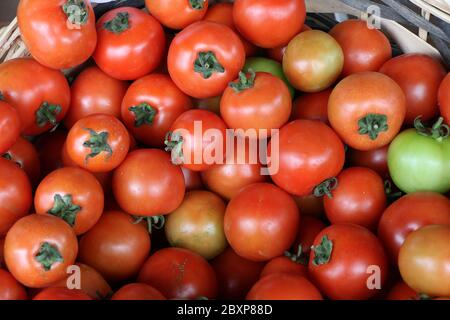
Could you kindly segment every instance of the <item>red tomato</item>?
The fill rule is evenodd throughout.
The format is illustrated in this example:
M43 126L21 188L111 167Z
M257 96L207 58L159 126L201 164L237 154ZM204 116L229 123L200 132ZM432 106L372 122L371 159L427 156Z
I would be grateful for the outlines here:
M401 281L394 285L394 286L389 292L386 297L386 300L419 300L420 298L419 294L415 292L412 288L402 281Z
M314 240L319 232L323 230L326 226L322 221L317 218L309 216L302 216L301 222L299 228L296 241L295 240L293 248L298 248L301 244L302 252L306 254L310 254L309 253L313 244ZM303 214L301 210L299 211Z
M19 137L20 134L21 124L19 115L16 109L15 109L9 104L1 100L1 94L0 97L0 154L2 154L14 145Z
M0 269L3 266L4 262L4 238L0 238Z
M224 25L206 21L202 21L193 24L184 29L176 35L169 49L168 56L168 70L172 79L179 88L191 97L200 98L207 98L220 95L231 81L235 79L244 65L245 59L245 52L242 43L237 35L228 27Z
M324 229L319 233L314 241L314 247L311 253L309 264L309 273L313 281L328 298L335 300L363 300L368 299L376 295L382 289L387 278L388 268L388 259L380 242L371 232L363 227L352 224L336 224ZM374 277L374 281L369 277Z
M160 63L164 55L166 41L163 29L157 20L150 15L139 9L130 7L121 7L110 11L103 15L97 22L98 43L95 51L93 57L97 65L107 74L117 79L124 80L132 80L137 79L153 71Z
M381 67L380 72L385 74L397 82L403 91L406 97L406 112L405 123L411 125L418 116L422 116L422 120L430 120L438 113L437 101L437 96L440 83L444 79L446 72L440 62L431 57L420 54L404 54L388 61Z
M349 149L346 154L349 165L353 167L359 166L360 167L366 167L371 169L377 172L382 178L386 178L389 176L389 172L387 162L387 152L390 145L387 145L379 148L366 151L362 151L353 149Z
M12 161L25 171L33 185L37 183L40 176L40 162L38 154L36 149L32 143L25 139L21 137L19 137L15 144L7 151L1 156L7 159Z
M292 120L299 119L319 120L329 125L328 116L328 101L332 91L331 88L320 92L305 94L300 96L294 100L292 108Z
M149 285L160 291L163 295L169 299L196 299L202 297L213 299L217 296L217 282L214 271L207 261L197 254L191 251L180 248L167 248L155 252L143 265L138 277L138 281Z
M384 212L381 218L378 229L378 236L391 256L393 262L397 263L398 253L408 234L424 226L434 224L450 224L450 200L441 194L429 192L417 192L403 196L388 207Z
M66 79L60 71L50 69L41 65L31 58L20 58L11 60L0 64L0 91L3 95L5 101L15 108L16 108L19 114L22 126L22 133L26 135L37 135L49 130L57 125L64 117L69 107L70 99L70 89Z
M362 72L347 77L338 84L333 91L329 99L328 108L328 117L331 125L340 136L346 144L355 149L365 151L379 148L390 143L400 130L404 120L406 111L406 103L405 96L399 86L390 78L380 73L372 72Z
M304 23L306 16L305 0L280 0L276 1L268 0L234 0L233 16L236 27L243 36L250 41L260 47L267 48L272 48L287 44L292 37L299 33Z
M260 278L262 278L274 274L285 274L296 275L301 276L307 278L308 276L307 260L305 260L303 255L301 246L296 254L292 254L287 251L284 256L277 257L271 260L266 264L261 273Z
M183 177L184 175L185 187L187 193L189 191L203 189L203 184L202 179L199 172L193 171L182 167Z
M180 90L173 82L168 75L158 74L151 74L135 81L129 88L123 100L121 108L122 119L124 123L133 135L141 142L152 147L163 147L165 137L171 126L178 116L184 112L192 108L192 100Z
M122 287L117 291L114 294L110 300L167 300L159 291L152 287L148 285L140 283L131 283Z
M267 56L271 59L275 60L281 63L282 63L283 59L287 46L288 45L283 45L273 48L271 48L267 49ZM310 27L305 24L304 24L301 29L300 32L302 32L312 30Z
M66 138L67 134L65 131L59 130L54 130L56 131L46 133L38 137L34 144L39 156L41 176L44 177L51 172L63 166L61 155Z
M440 85L439 91L438 94L438 100L440 108L440 113L444 118L448 125L449 123L450 125L450 74L449 72Z
M344 164L345 153L343 144L339 138L331 128L319 121L305 120L296 120L289 123L280 130L279 134L273 136L279 139L279 154L277 159L276 154L277 150L272 150L272 143L269 144L268 153L272 157L270 165L269 171L274 182L289 193L301 196L310 195L314 188L326 180L337 175L341 170ZM279 166L274 163L279 160ZM274 156L271 155L273 151Z
M79 65L88 60L94 51L97 41L97 34L95 28L95 15L92 7L90 1L78 0L73 1L65 0L49 0L45 1L37 0L20 0L17 11L17 15L21 36L32 56L43 65L55 69L67 69Z
M25 289L10 273L5 270L0 269L0 300L27 300L27 293Z
M50 287L44 289L37 294L32 300L66 300L64 301L71 300L92 300L91 297L81 290L75 289L70 289L63 287Z
M172 29L183 29L193 23L202 19L208 10L208 1L204 0L174 0L170 1L150 0L145 0L146 6L149 12L165 26Z

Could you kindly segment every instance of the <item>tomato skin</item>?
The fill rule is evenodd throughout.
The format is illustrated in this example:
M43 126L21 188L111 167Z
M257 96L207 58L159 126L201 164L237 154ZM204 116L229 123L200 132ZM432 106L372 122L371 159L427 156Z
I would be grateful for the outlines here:
M192 100L180 90L173 82L168 75L158 74L151 74L136 80L128 89L123 100L121 108L121 113L123 122L133 135L140 141L148 146L160 148L164 146L165 137L171 126L177 118L184 112L192 108ZM151 122L136 126L136 114L129 109L132 107L138 106L142 103L146 103L157 112Z
M3 267L4 263L4 238L0 238L0 268Z
M118 290L114 294L111 298L111 300L166 300L166 298L156 289L148 285L140 283L131 283L126 285L125 285Z
M349 149L346 154L348 162L351 167L366 167L371 169L375 171L383 178L387 178L389 175L389 171L387 161L387 156L389 145L387 145L380 148L366 151L361 151L353 149Z
M438 113L437 101L437 97L439 86L446 74L445 69L438 60L428 56L420 54L404 54L388 61L380 68L380 72L385 74L397 82L404 92L406 97L406 105L407 107L405 120L406 124L413 124L415 118L421 116L423 120L430 120Z
M14 224L6 235L4 252L6 265L13 276L20 282L26 286L32 288L42 288L62 279L67 275L66 271L67 267L74 264L78 250L78 243L75 233L69 225L60 219L49 215L42 215L32 214L21 219ZM48 244L58 251L61 261L54 260L49 266L50 270L45 270L44 265L37 259L37 255L41 250L44 243Z
M325 217L323 202L323 197L317 197L313 194L310 194L306 196L294 196L294 200L295 200L300 211L303 216L309 216L321 219Z
M297 238L294 244L293 249L297 249L300 244L302 247L302 252L308 254L310 251L316 237L326 226L322 221L317 218L311 216L307 216L303 215L302 217L297 236ZM303 211L299 211L302 213L303 214Z
M94 300L81 290L75 289L69 289L66 287L50 287L44 289L37 294L32 300L65 300L63 301L72 300Z
M386 297L386 300L419 300L419 295L403 281L401 281L394 285L394 286L389 292Z
M0 236L4 236L15 222L24 216L28 213L32 203L32 188L29 179L24 171L21 169L14 163L6 159L0 158Z
M300 31L304 23L306 16L306 10L304 0L281 0L277 1L263 0L235 0L233 10L233 16L236 27L243 36L251 42L262 48L272 48L287 44L292 37ZM284 27L280 28L281 24Z
M301 276L307 278L308 274L308 270L307 266L297 262L292 261L289 257L284 256L280 256L273 259L268 262L263 269L261 273L260 278L262 278L274 274L285 274L296 275Z
M329 125L328 116L328 101L332 91L332 88L320 92L305 94L300 96L294 100L292 110L292 120L300 119L317 120L321 121L328 125Z
M406 195L397 200L386 209L381 217L378 229L378 236L381 241L390 255L393 262L397 263L398 253L408 234L424 226L434 224L450 224L450 200L441 194L429 192L414 192Z
M159 22L152 16L136 8L128 7L122 7L110 11L106 13L98 20L97 25L98 42L93 57L97 65L107 74L114 78L121 80L135 80L151 72L159 66L164 54L166 41L163 29ZM114 33L105 28L104 24L110 21L116 17L118 13L128 13L128 28L118 33Z
M153 16L157 19L165 26L172 29L183 29L189 25L202 19L208 10L208 1L202 0L202 8L196 9L191 5L189 0L162 1L154 0L146 0L145 3L147 8L151 14Z
M405 117L406 107L405 95L399 86L390 78L380 73L374 72L363 72L348 76L335 87L329 99L328 108L328 117L331 125L347 145L357 150L366 151L382 147L391 142L400 130ZM370 115L374 115L378 117L386 117L387 127L383 130L381 125L378 125L379 130L375 132L375 136L371 138L369 133L359 133L360 126L359 122L366 118L368 123ZM375 123L382 123L382 119L377 119Z
M447 75L441 83L439 88L438 95L438 100L440 112L441 116L443 116L447 124L450 124L450 73L447 74Z
M62 6L66 4L67 0L52 0L48 1L32 0L20 0L17 11L17 15L21 36L32 56L43 65L55 69L66 69L77 66L88 60L94 51L97 41L97 34L95 28L95 16L94 11L89 1L83 1L87 16L86 22L73 24L69 22L67 14L62 10Z
M262 278L255 284L248 294L246 299L249 300L323 300L322 296L318 289L309 281L305 278L301 276L288 274L273 274Z
M0 301L5 300L27 300L27 293L24 287L8 272L6 270L0 269Z
M20 134L21 124L19 115L16 109L15 109L9 104L5 102L0 100L0 154L3 154L5 152L15 144Z
M392 49L389 40L380 30L374 29L369 29L367 21L357 20L347 20L338 24L331 29L329 34L335 38L342 48L344 55L344 67L342 73L343 77L359 72L374 71L378 71L381 66L388 60L392 58Z
M158 251L148 258L142 267L138 277L138 281L149 285L160 291L167 299L196 299L200 297L205 297L209 299L214 299L217 295L217 282L216 277L212 268L201 256L191 251L180 248L166 248Z
M45 132L49 130L62 120L67 112L70 102L70 89L66 79L62 73L58 70L54 70L41 65L31 58L18 58L0 64L0 90L4 97L4 101L8 103L18 111L22 125L21 130L24 135L37 135ZM35 112L43 109L43 103L59 106L59 110L51 111L51 114L55 117L53 124L46 118L42 118L40 124L37 123L38 119Z
M186 192L196 190L203 189L203 184L201 176L199 172L193 171L182 167L183 177L184 175L185 186Z
M319 121L307 120L296 120L284 126L280 131L278 136L279 140L279 168L269 168L272 180L280 187L292 194L300 196L305 196L311 194L314 188L325 180L335 176L340 172L344 164L345 153L343 144L334 131L326 125ZM272 144L269 144L268 152L270 156L272 152Z
M193 24L184 29L176 35L170 46L168 54L168 69L170 76L177 86L184 92L190 96L199 99L204 98L208 98L220 95L232 80L236 79L239 72L244 65L245 59L245 52L242 43L237 35L228 27L224 25L206 21L202 21ZM195 62L199 57L201 52L212 52L215 56L218 62L223 68L223 72L213 71L210 76L206 78L202 73L195 71L194 66Z
M282 63L283 59L287 46L287 44L285 45L279 46L274 48L270 48L266 50L266 53L269 58L274 60L280 63ZM304 24L301 29L300 32L312 30L308 25Z
M19 137L14 145L2 155L15 163L24 170L29 178L33 186L37 183L40 176L40 162L38 154L36 149L32 143L25 139L21 137Z

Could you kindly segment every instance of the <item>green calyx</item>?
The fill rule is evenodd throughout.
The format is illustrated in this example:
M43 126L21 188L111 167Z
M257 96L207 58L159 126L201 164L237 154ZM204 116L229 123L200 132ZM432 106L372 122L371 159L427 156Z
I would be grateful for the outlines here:
M313 193L315 197L321 197L325 195L329 197L330 199L333 198L331 191L337 188L338 184L338 178L334 177L332 178L327 179L314 188L314 189Z
M58 250L57 247L52 245L47 242L45 242L41 244L41 245L38 252L35 256L35 260L39 262L41 264L45 271L49 271L53 265L54 264L58 262L62 262L64 261L62 256Z
M119 34L123 32L129 28L129 13L127 12L118 12L116 16L112 19L104 23L104 28L109 31L116 34Z
M215 72L224 74L225 70L221 64L220 64L215 55L211 50L207 52L199 52L197 58L194 63L194 71L201 74L204 79L209 79Z
M308 264L309 256L303 252L303 250L301 243L298 247L298 248L296 253L292 253L288 251L287 250L284 254L284 256L288 258L292 261L299 264L306 265Z
M148 231L151 235L153 229L159 230L163 228L165 224L165 217L161 215L159 216L154 216L146 217L138 216L134 216L135 222L134 220L134 224L138 224L142 222L143 221L145 221L147 225Z
M7 152L3 154L2 157L2 158L12 161L13 159L10 153Z
M50 104L47 102L43 102L37 111L35 115L36 117L35 121L38 127L43 127L47 125L48 124L50 124L55 127L58 123L57 122L57 117L62 110L61 106L59 105L54 104Z
M382 114L369 114L359 120L358 123L359 130L358 128L358 133L361 135L368 135L371 140L376 140L379 134L388 130L387 116Z
M315 255L314 254L313 264L316 266L326 264L330 261L333 248L333 242L329 239L327 235L324 235L321 240L321 244L317 246L313 246L312 249L313 250Z
M88 10L84 1L85 0L67 0L65 4L63 4L62 9L67 16L68 19L71 24L79 26L84 25L88 22L89 15Z
M183 147L183 139L182 135L176 132L170 132L166 135L164 143L166 144L165 151L171 152L171 159L173 164L181 164L184 162Z
M238 93L245 90L253 87L255 81L256 75L255 73L251 68L247 70L249 75L247 77L247 74L241 71L239 74L238 82L231 82L229 85L234 91Z
M389 180L385 180L384 183L385 193L387 197L389 203L391 203L403 196L403 194L401 191L395 192L393 192L392 188L392 184Z
M189 0L189 3L192 8L196 10L202 10L205 6L205 0Z
M129 111L133 112L135 117L135 121L134 125L135 127L139 127L143 125L152 125L155 116L157 112L157 110L146 103L140 103L139 105L130 107Z
M417 133L423 136L431 137L432 138L440 142L450 136L450 130L449 126L443 123L444 119L445 118L441 117L434 123L432 127L426 127L421 120L420 116L415 119L414 123L414 127L416 128Z
M61 196L60 194L55 194L54 199L54 204L52 208L47 212L50 214L61 218L65 221L71 226L73 227L75 224L77 213L81 210L80 206L73 204L72 199L72 195L68 194L68 195Z
M85 159L87 163L90 157L91 158L95 157L96 156L102 152L106 152L108 153L108 157L110 157L113 153L111 148L107 142L109 134L108 132L101 132L99 133L89 128L84 129L87 130L90 134L90 136L89 140L85 141L83 144L84 147L89 148L91 149L91 153L87 154Z

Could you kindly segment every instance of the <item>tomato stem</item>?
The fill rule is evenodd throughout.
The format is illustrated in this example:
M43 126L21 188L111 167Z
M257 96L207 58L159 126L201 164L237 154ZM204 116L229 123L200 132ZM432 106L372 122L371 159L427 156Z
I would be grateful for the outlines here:
M189 0L189 3L192 8L196 10L202 10L204 8L205 0Z
M135 117L135 121L134 125L135 127L139 127L143 125L152 125L155 116L157 112L157 110L149 105L150 104L143 102L145 103L140 103L139 105L130 107L129 111L133 112Z
M309 259L308 255L303 252L303 249L301 244L300 243L298 247L296 253L292 253L288 251L287 250L284 254L284 256L288 258L292 261L299 264L306 265Z
M36 112L36 123L38 127L43 127L49 123L54 126L58 125L57 124L57 118L58 114L62 111L62 109L60 105L52 104L47 103L49 102L43 102L39 108Z
M54 264L58 262L62 262L64 261L62 256L58 250L57 247L52 245L47 242L43 242L45 243L42 243L37 254L36 253L35 260L37 261L41 264L45 271L49 271L53 265Z
M173 164L177 164L178 165L183 163L184 161L183 148L183 139L182 135L176 132L168 132L167 134L164 142L166 146L164 151L170 151L171 153L171 159Z
M232 82L228 85L235 90L234 91L238 93L245 90L253 87L255 81L256 75L253 69L249 68L248 71L249 76L245 73L241 71L239 74L238 82Z
M68 19L70 23L74 25L79 26L86 24L88 21L88 16L89 14L85 4L84 0L67 0L65 4L63 4L62 8Z
M369 135L370 140L376 140L380 133L388 130L387 116L382 114L369 114L362 118L358 120L359 131L358 131L360 135Z
M92 158L103 152L103 151L108 153L108 157L110 157L113 153L111 148L107 142L109 134L108 132L102 132L98 133L95 131L89 128L85 128L85 130L89 131L90 135L90 136L89 140L85 141L83 144L84 147L89 148L91 149L91 153L87 154L85 159L86 163L90 158Z
M129 13L127 12L118 12L114 18L104 23L104 28L107 30L116 34L119 34L123 32L129 28Z
M197 58L194 63L194 72L201 73L204 79L208 79L212 76L214 72L222 73L226 72L221 64L220 64L215 55L211 50L207 52L199 52Z
M388 201L389 203L393 202L399 198L404 194L400 191L393 193L392 186L391 182L389 180L385 180L384 184L385 192L386 196L387 194Z
M165 217L162 215L158 216L154 216L146 217L138 216L134 216L135 222L134 220L134 224L138 224L144 221L146 222L149 234L152 234L153 228L159 230L163 228L165 224Z
M315 255L313 260L313 264L316 266L323 265L321 264L326 264L330 261L331 255L333 248L333 242L329 239L327 235L324 235L321 240L321 244L317 246L313 246L312 249L314 251Z
M441 117L435 122L431 128L426 127L421 120L421 116L420 116L415 119L414 123L414 127L415 127L418 134L429 137L441 142L442 140L447 138L450 134L450 130L449 126L443 123L444 119L445 118Z
M72 228L75 224L77 213L81 210L80 206L73 204L72 199L72 195L69 194L62 196L59 194L54 194L54 204L52 208L47 212L50 214L58 217L66 221Z
M321 197L325 195L329 197L329 198L333 198L331 191L337 188L338 184L338 178L334 177L325 180L317 186L315 188L313 192L314 196L317 197Z

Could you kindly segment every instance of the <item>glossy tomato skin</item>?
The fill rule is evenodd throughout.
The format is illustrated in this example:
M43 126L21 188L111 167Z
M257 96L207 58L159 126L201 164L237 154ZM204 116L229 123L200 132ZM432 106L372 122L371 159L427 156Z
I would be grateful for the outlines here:
M251 42L262 48L272 48L287 44L291 38L295 36L301 29L304 23L306 16L306 10L304 0L283 0L279 1L261 0L238 0L234 2L233 12L233 16L235 24L240 33Z
M406 103L407 107L405 121L410 126L418 116L422 116L422 120L430 120L438 113L437 101L437 97L439 86L446 74L445 69L438 60L428 56L420 54L404 54L388 61L380 68L380 72L385 74L397 82L404 92L406 97Z
M148 285L141 283L132 283L125 285L115 292L111 298L111 300L166 300L166 298L156 289Z
M113 191L116 201L122 209L131 214L141 216L151 216L164 215L173 211L180 205L183 200L185 190L184 177L180 168L172 164L169 155L161 150L157 149L142 149L131 152L120 166L114 171L113 180Z
M98 42L93 57L97 65L107 74L114 78L121 80L135 80L153 71L160 63L164 53L166 40L163 29L159 22L152 16L136 8L128 7L123 7L109 11L100 18L97 23ZM104 24L121 15L128 14L128 24L116 33L107 29Z
M381 218L378 228L378 236L381 241L390 255L393 262L397 263L398 253L408 234L424 226L434 224L450 224L450 200L441 194L429 192L415 192L402 197L389 206L384 212Z
M389 175L389 171L387 163L387 156L389 145L388 145L375 149L366 151L362 151L353 149L349 149L346 154L347 158L348 164L353 167L366 167L371 169L375 171L383 178L387 178Z
M450 124L450 73L447 74L447 75L441 83L439 89L438 96L438 100L440 111L441 116L443 116L447 124Z
M37 135L47 131L56 126L65 116L69 107L70 101L70 89L66 79L62 73L58 70L54 70L41 65L36 61L30 58L20 58L6 61L0 65L0 90L4 96L4 100L12 106L18 111L22 126L21 130L24 135ZM51 114L50 118L46 113Z
M266 261L283 254L285 250L291 246L295 238L300 220L299 212L295 202L291 196L279 188L271 184L265 183L257 183L248 186L241 190L237 195L232 198L227 207L225 214L224 222L225 234L230 245L238 255L253 261Z
M292 194L300 196L306 196L312 193L313 189L325 180L335 176L340 172L344 164L345 156L344 145L334 131L326 125L319 121L307 120L296 120L289 123L282 128L277 136L279 140L279 169L276 165L272 164L269 170L272 180L280 187ZM269 144L268 151L270 155L277 150L272 150L272 144Z
M311 93L302 95L295 99L293 103L291 120L299 119L318 120L323 122L329 125L328 116L328 101L332 91L332 89L328 89L315 93Z
M27 287L34 288L42 288L62 279L66 276L67 267L74 264L78 250L78 243L75 233L69 225L60 219L49 215L42 215L32 214L17 221L9 231L5 239L5 261L9 270L16 279ZM51 259L44 258L50 256Z
M81 10L82 14L86 15L85 21L80 21L80 18L75 16L75 20L73 24L68 14L63 10L63 6L68 2L65 0L52 0L48 1L32 0L21 0L18 7L17 15L21 36L32 56L43 65L55 69L65 69L77 66L88 60L94 51L97 41L97 34L95 28L95 16L94 11L89 1L82 1L83 7L77 5L73 10ZM72 2L72 6L76 5Z
M122 120L133 136L146 145L160 148L164 146L165 137L174 121L184 112L192 108L192 102L190 98L179 89L173 82L168 75L160 74L152 74L143 77L135 81L128 89L122 102L121 109ZM147 118L143 121L139 121L140 114ZM150 111L142 112L143 108L149 108L146 106L150 107ZM145 107L141 104L147 104Z
M21 124L19 115L16 109L15 109L9 104L5 102L0 100L0 154L2 154L15 144L20 134Z
M342 48L344 55L344 67L342 73L343 77L359 72L374 71L378 71L383 64L392 57L392 49L389 40L380 30L373 28L369 28L368 22L360 20L347 20L338 24L330 30L329 34L335 38Z
M328 106L328 117L331 125L346 144L355 149L365 151L382 147L390 143L400 130L404 120L406 111L406 102L404 93L398 85L390 78L380 73L374 72L361 72L347 77L336 86L330 96ZM376 125L377 129L373 129Z
M181 90L190 96L199 99L204 98L208 98L220 95L231 81L237 78L237 75L244 65L245 59L245 53L243 45L239 38L230 28L225 25L207 21L200 21L189 26L176 35L170 46L168 54L168 70L172 79ZM200 60L201 54L210 57L203 65ZM196 71L195 64L202 69L206 69L210 72L204 72ZM216 60L214 65L213 60Z
M216 277L212 268L200 255L186 249L178 248L166 248L155 252L144 264L141 269L138 277L138 281L149 285L160 291L167 299L196 299L200 297L205 297L209 299L214 299L217 295L217 282Z
M0 269L0 300L27 300L27 293L24 287L8 272L6 270Z
M323 300L322 296L318 289L308 280L302 276L287 274L273 274L262 278L254 285L248 294L246 299L249 300Z
M81 290L77 289L69 289L66 287L50 287L44 289L35 296L32 300L61 300L65 301L70 300L92 300L91 297Z
M419 294L417 293L403 281L401 281L394 285L394 286L389 292L386 297L386 300L419 300Z
M292 261L289 257L284 256L280 256L275 258L271 260L266 264L261 272L260 278L262 278L274 274L285 274L296 275L301 276L307 278L308 276L308 270L307 266L299 262Z
M15 222L24 216L28 213L32 203L32 188L29 179L24 171L21 169L14 163L6 159L0 158L0 236L4 236Z
M17 164L21 168L25 171L31 182L33 186L38 182L40 175L40 162L37 150L33 144L27 140L21 137L19 137L14 145L8 150L3 155L3 157Z
M204 0L199 1L181 0L169 1L147 0L145 2L147 8L151 14L153 16L157 19L165 26L172 29L183 29L189 25L202 19L208 10L208 1Z

